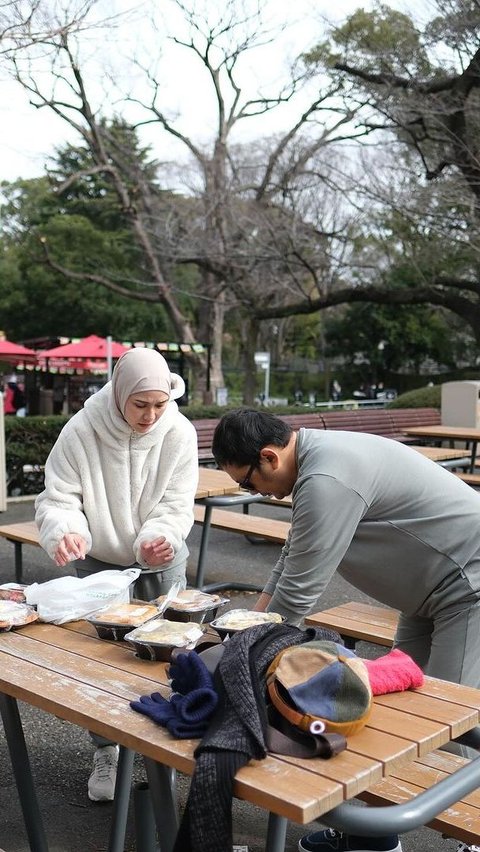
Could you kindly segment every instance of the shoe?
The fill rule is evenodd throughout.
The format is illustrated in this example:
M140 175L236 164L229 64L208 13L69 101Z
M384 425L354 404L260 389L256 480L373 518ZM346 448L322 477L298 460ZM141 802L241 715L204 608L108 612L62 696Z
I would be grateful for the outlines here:
M402 847L398 835L392 835L380 837L363 837L346 834L335 829L328 829L304 836L298 843L298 849L302 852L402 852Z
M457 852L480 852L480 846L474 845L469 845L464 843L460 843L457 848Z
M88 796L91 801L113 801L115 788L119 749L116 745L97 748L94 754L93 763L93 769L88 782Z

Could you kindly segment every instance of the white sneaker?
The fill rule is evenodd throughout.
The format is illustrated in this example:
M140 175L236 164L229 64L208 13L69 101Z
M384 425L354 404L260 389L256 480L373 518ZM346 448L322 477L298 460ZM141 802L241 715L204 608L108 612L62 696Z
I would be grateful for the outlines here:
M480 852L480 846L474 845L469 845L464 843L460 843L457 848L457 852Z
M117 770L119 747L115 745L97 748L94 754L93 763L93 769L88 782L88 796L91 801L113 801Z

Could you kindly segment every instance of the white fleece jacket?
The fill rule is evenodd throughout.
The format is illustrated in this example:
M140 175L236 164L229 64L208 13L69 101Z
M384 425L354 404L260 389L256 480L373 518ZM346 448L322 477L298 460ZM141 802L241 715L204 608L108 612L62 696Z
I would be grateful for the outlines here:
M45 490L36 498L36 520L40 533L40 543L52 559L60 540L67 533L78 533L85 538L89 555L113 565L126 566L136 562L145 566L140 555L140 544L164 535L175 550L174 560L167 567L174 565L181 551L182 559L188 555L185 540L193 524L193 505L198 482L198 453L195 427L179 411L176 403L171 401L154 427L145 434L135 433L119 413L111 399L111 382L88 399L84 407L65 425L47 460L45 470Z

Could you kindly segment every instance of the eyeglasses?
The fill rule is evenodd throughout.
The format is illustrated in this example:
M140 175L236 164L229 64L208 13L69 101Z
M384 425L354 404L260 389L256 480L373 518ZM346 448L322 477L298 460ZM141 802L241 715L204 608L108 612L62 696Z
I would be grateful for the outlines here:
M244 489L248 491L258 491L251 481L251 477L258 463L258 460L255 460L250 466L248 471L246 475L238 484L240 489Z

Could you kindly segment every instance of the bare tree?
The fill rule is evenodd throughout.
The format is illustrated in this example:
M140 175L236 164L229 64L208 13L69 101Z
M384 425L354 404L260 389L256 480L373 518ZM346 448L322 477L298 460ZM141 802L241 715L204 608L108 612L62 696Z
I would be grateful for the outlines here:
M206 72L216 109L209 143L196 142L194 128L188 134L180 129L180 122L162 107L163 79L156 71L135 61L136 72L141 70L152 94L147 98L131 92L116 104L116 111L128 110L135 128L153 125L185 148L195 169L195 204L185 205L185 217L179 216L178 204L163 217L147 183L133 174L108 137L106 104L97 107L87 61L80 59L95 1L91 0L67 24L54 18L48 36L35 42L36 50L25 48L10 53L11 66L18 82L29 92L33 106L49 109L64 120L89 146L94 164L92 169L105 175L114 189L121 209L143 254L149 277L144 286L126 286L103 275L84 274L84 278L133 298L162 303L180 341L193 342L196 338L212 344L212 386L222 385L222 347L225 312L236 308L251 316L275 284L276 293L297 292L310 299L312 274L317 281L325 267L325 237L315 226L302 224L293 202L320 150L333 142L365 132L352 127L353 110L342 102L342 88L337 81L329 83L302 106L288 130L258 147L253 165L242 160L242 147L235 143L234 132L239 124L264 116L280 105L294 101L307 81L304 74L291 73L288 83L275 94L243 95L239 65L249 50L259 49L275 36L262 26L262 9L230 0L203 17L197 8L175 0L172 4L185 15L189 36L173 36L179 51L187 51ZM173 263L192 263L199 269L198 306L195 327L181 309L169 273ZM82 276L65 269L60 259L51 257L45 245L48 261L66 275ZM48 88L37 62L51 61ZM247 369L253 370L252 346L247 347ZM197 359L197 371L205 377L205 363Z
M293 313L310 313L347 302L360 302L400 304L434 304L454 312L471 326L480 345L480 278L478 273L480 192L479 106L480 102L480 9L476 0L437 0L430 5L436 14L423 25L406 14L381 6L370 14L359 8L342 26L332 28L330 35L305 57L310 71L329 74L332 80L342 85L345 98L355 116L356 127L369 139L385 150L395 140L396 174L391 173L391 191L388 201L389 216L401 210L402 217L429 235L421 244L426 260L434 236L431 268L425 262L415 287L393 287L384 267L388 265L388 245L384 242L383 262L374 275L357 265L354 286L347 270L342 284L310 300L292 298L276 302L257 313L260 318L287 316ZM367 188L363 179L351 193L350 200L353 204L361 184L371 199L378 190L378 182L372 180ZM403 179L410 181L406 192L397 192ZM383 203L387 204L387 194L383 192Z

